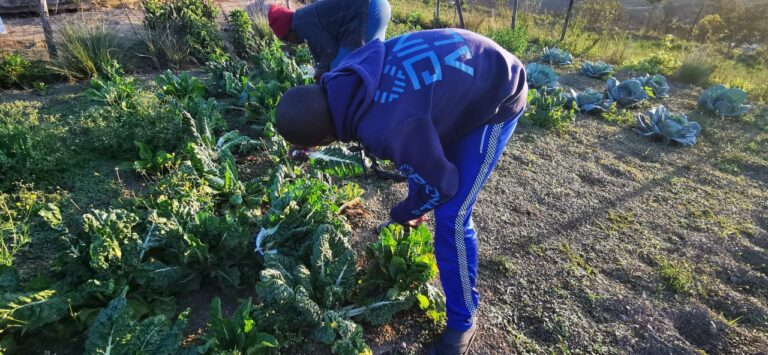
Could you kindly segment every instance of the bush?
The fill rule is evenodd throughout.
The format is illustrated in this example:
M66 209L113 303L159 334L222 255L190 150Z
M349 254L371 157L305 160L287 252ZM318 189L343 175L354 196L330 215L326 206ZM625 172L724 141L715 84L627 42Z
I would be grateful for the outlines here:
M705 85L709 83L711 77L717 66L709 60L704 54L700 53L695 55L687 57L676 73L678 79L683 82L696 85Z
M128 55L130 42L102 26L89 25L73 23L58 27L57 49L59 55L53 63L55 70L61 73L71 80L78 80L89 79L107 75L110 68L115 61L124 67L129 64Z
M492 39L502 47L519 57L523 55L528 46L528 33L527 28L523 27L514 30L507 28L495 30L488 33L488 37Z
M631 62L625 65L626 69L642 74L663 74L668 75L674 72L680 65L679 60L669 52L665 50L663 50L654 54L647 58L637 61Z
M12 53L0 57L0 88L8 89L12 88L25 89L32 87L37 82L46 81L50 81L53 73L48 70L43 62L39 61L29 61L20 54L16 53Z
M166 31L176 36L173 42L180 43L184 41L190 49L193 56L200 62L206 62L210 56L218 56L222 55L223 44L215 21L219 10L213 5L203 0L172 0L168 2L162 2L158 0L144 0L144 25L151 34Z
M55 116L44 116L39 114L40 103L36 103L15 101L11 103L0 104L0 143L0 176L0 190L8 187L13 181L24 180L29 181L41 177L49 176L71 164L75 163L71 145L66 142L71 133L62 125Z

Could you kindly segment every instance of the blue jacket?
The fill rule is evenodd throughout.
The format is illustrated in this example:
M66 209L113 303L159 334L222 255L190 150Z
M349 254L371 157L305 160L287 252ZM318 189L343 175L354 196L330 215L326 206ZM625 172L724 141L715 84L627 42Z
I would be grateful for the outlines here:
M323 76L321 85L325 88L338 139L343 142L359 141L367 151L380 158L391 160L409 177L410 187L408 197L391 209L390 214L394 221L402 223L421 216L452 197L458 189L459 177L457 169L444 155L443 147L482 125L500 123L508 120L524 110L527 92L524 67L518 59L491 40L475 33L457 29L441 29L411 33L382 42L377 40L369 43L349 55L337 68Z
M291 27L300 39L306 40L315 61L317 70L327 72L341 47L358 48L364 44L365 27L369 4L369 0L321 0L296 10L292 19Z

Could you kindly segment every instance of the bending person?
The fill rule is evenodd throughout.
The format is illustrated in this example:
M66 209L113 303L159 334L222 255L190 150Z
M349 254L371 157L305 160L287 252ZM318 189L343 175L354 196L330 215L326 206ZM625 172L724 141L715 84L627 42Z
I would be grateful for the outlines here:
M391 9L387 0L321 0L294 11L278 5L272 5L269 10L268 17L269 24L274 33L280 40L294 44L307 43L315 62L315 81L319 81L321 75L334 68L350 53L373 39L385 40L386 28L391 16Z

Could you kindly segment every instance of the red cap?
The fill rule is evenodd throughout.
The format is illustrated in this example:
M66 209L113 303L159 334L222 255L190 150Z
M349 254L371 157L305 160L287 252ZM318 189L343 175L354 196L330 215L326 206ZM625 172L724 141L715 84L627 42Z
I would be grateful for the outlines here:
M268 14L268 19L269 25L273 32L279 39L283 39L290 31L292 18L294 11L290 9L277 5L272 4L270 7Z

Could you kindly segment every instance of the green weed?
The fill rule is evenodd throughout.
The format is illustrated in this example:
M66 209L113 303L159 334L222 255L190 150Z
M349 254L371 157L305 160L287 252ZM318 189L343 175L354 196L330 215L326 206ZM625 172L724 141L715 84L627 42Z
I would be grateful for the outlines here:
M600 117L604 120L611 123L622 126L632 125L636 123L636 119L634 114L631 111L619 108L614 101L606 112L602 113Z
M561 243L559 248L567 257L569 261L568 269L574 271L580 270L584 272L588 276L593 276L597 273L595 269L592 268L580 254L573 250L569 243Z
M528 33L527 28L522 27L515 30L507 28L500 29L489 32L487 35L505 49L517 56L522 56L528 47Z
M677 294L686 295L692 295L695 291L695 280L692 268L685 260L676 261L662 257L656 260L659 266L658 273L662 282L661 287L663 289L667 289Z
M568 100L561 95L560 89L555 89L552 93L547 93L543 91L533 90L529 91L528 98L528 108L524 115L524 119L531 122L535 125L543 128L550 129L560 132L564 132L575 120L577 114L576 109L568 105Z

